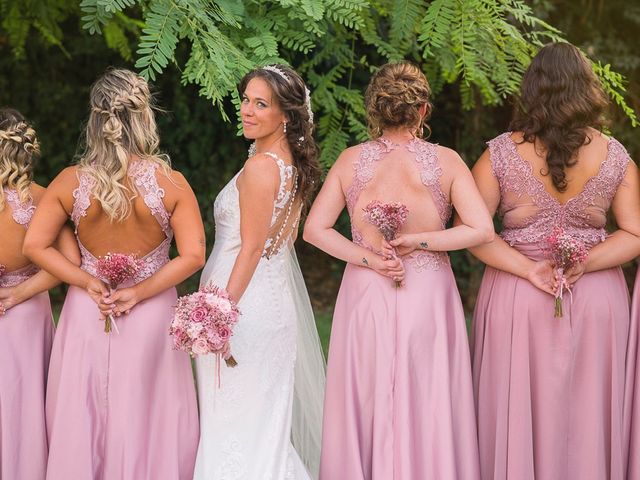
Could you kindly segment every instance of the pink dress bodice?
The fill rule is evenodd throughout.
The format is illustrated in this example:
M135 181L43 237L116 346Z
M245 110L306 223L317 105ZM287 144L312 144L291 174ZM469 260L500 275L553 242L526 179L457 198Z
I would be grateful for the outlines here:
M542 244L555 227L561 227L569 234L582 241L590 248L596 244L605 240L607 234L605 229L607 213L617 190L624 177L630 158L623 146L613 138L609 139L607 155L600 167L598 173L587 181L580 192L565 203L561 203L546 190L544 185L534 174L530 163L523 159L518 151L509 131L488 142L493 172L499 183L501 199L498 212L503 221L503 229L500 234L503 239L512 246L527 244Z
M134 284L141 282L152 275L169 261L169 250L173 236L173 232L170 225L170 214L166 209L163 202L164 192L157 182L156 172L159 167L156 163L140 160L131 164L128 171L129 176L151 213L158 222L166 237L155 249L141 258L142 266L138 271L133 280ZM91 202L91 191L96 181L87 173L78 170L79 185L73 192L74 201L71 218L74 223L76 235L82 258L81 268L92 275L97 277L97 258L83 246L77 235L77 229L81 218L85 216Z
M36 208L31 197L25 202L21 202L17 190L4 188L6 202L12 211L12 218L17 224L22 225L26 228L28 227ZM7 272L0 277L0 287L10 287L15 286L25 281L39 271L37 266L31 264L19 269L11 272Z
M419 171L421 183L428 189L438 212L442 229L444 229L451 216L452 206L448 197L441 188L440 179L443 172L438 160L437 145L415 138L403 146L391 142L382 138L363 143L358 160L353 164L354 172L353 180L346 192L346 204L351 220L352 239L356 244L375 251L364 239L353 218L361 212L356 212L356 204L361 194L373 177L377 168L377 163L383 156L396 149L403 148L414 156ZM445 252L423 251L416 251L404 257L404 261L417 271L428 270L437 270L443 265L449 265L449 257Z

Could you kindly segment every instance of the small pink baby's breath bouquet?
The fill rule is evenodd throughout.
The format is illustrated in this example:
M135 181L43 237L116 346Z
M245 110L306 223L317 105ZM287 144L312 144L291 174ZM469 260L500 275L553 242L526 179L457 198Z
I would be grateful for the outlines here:
M406 221L409 211L406 205L397 202L391 203L383 203L374 199L363 209L364 213L364 219L378 228L386 241L389 242L395 238L399 230ZM396 281L396 287L400 287L401 283Z
M127 281L133 279L141 266L141 261L137 259L135 254L109 253L103 257L99 258L97 264L97 274L99 278L106 280L112 290L114 290ZM109 315L105 320L105 326L104 331L110 334L113 325L119 334L113 315Z
M240 313L239 309L226 290L213 285L207 285L196 292L178 298L175 314L169 330L170 335L173 336L174 348L188 353L193 357L211 353L223 358L229 367L234 367L238 364L230 352L230 339L233 334L233 328L237 324Z
M565 289L571 294L570 288L564 275L564 272L578 264L584 262L588 255L588 250L584 243L567 234L561 227L556 227L547 238L547 250L552 261L560 278L560 284L555 297L555 317L563 317L563 309L562 305L563 291Z

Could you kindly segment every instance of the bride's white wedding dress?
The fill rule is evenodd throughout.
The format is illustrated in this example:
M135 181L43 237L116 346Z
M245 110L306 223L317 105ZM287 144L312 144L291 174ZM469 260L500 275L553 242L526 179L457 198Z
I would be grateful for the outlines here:
M309 300L296 259L293 245L300 215L300 203L295 198L297 179L295 167L288 166L274 154L269 153L280 169L280 188L274 206L270 232L261 258L249 285L239 302L241 316L231 341L232 353L239 365L231 369L220 361L220 387L218 382L216 357L209 355L196 359L201 435L193 480L307 480L317 477L321 440L322 405L324 392L324 362ZM215 243L201 278L201 285L212 283L225 288L241 245L239 193L235 183L240 171L218 195L213 206L216 229Z

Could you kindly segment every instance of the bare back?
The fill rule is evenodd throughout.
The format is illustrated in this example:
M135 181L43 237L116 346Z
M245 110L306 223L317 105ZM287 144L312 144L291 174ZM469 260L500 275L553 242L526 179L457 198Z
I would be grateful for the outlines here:
M0 263L6 267L6 271L10 272L21 269L30 265L31 261L22 254L22 249L26 231L39 200L42 196L44 192L44 188L32 183L30 187L30 194L31 198L25 202L20 201L18 194L15 190L5 188L4 193L5 207L0 213Z
M93 181L88 174L77 170L78 186L73 193L74 202L71 213L71 217L76 226L76 233L80 244L95 257L102 256L110 252L117 252L136 255L142 257L150 253L173 236L169 225L170 213L164 203L165 189L160 186L160 181L171 182L164 175L157 173L157 165L143 161L136 161L130 166L128 174L128 187L135 193L130 214L124 221L113 221L106 215L101 206L91 195Z
M378 139L355 147L357 157L353 164L352 181L342 183L348 186L344 192L352 226L352 237L354 242L376 251L381 243L382 237L377 228L364 219L363 210L370 202L375 200L386 203L399 202L407 206L409 212L407 220L398 233L416 233L426 231L443 230L451 215L452 210L449 192L451 187L452 180L450 172L441 164L438 153L440 147L419 139L414 139L403 145L395 144L384 139ZM448 263L448 257L443 252L416 252L413 257L426 256L420 260L436 266L442 263Z

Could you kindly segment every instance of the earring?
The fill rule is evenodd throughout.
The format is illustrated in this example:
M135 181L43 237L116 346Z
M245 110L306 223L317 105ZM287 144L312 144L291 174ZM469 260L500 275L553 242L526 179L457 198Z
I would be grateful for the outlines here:
M287 122L283 122L283 133L286 133L287 131Z

